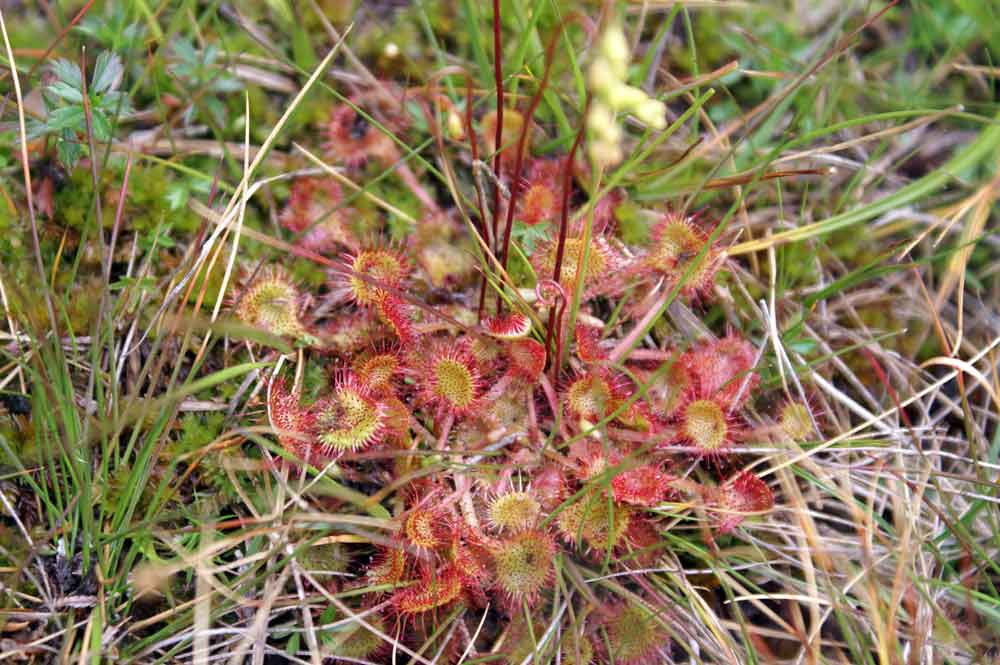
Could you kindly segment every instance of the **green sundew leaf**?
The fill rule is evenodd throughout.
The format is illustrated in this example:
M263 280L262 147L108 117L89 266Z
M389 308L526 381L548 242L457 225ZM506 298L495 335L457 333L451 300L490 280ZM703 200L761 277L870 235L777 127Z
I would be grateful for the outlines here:
M50 114L46 124L49 130L78 130L83 126L85 121L84 110L82 106L75 105L56 109Z
M82 104L83 98L82 92L77 88L64 81L58 81L48 87L47 91L71 103Z
M103 51L98 57L95 66L91 81L91 92L99 94L116 89L120 83L124 70L121 60L116 54L110 51Z
M62 81L79 90L83 90L83 80L78 66L68 60L62 59L55 61L52 65L52 70L58 80Z

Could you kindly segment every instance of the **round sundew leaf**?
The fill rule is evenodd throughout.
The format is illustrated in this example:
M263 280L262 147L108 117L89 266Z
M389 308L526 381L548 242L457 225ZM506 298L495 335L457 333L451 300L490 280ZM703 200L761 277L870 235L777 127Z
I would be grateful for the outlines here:
M553 574L553 562L555 554L555 545L551 537L545 532L535 530L522 532L498 543L492 551L495 566L497 583L500 589L513 601L523 600L530 603L551 581Z
M626 503L643 506L652 506L662 502L669 490L670 476L653 466L639 466L639 467L622 472L612 480L612 495L616 501Z
M540 513L540 503L527 492L510 492L497 497L489 504L489 517L490 523L499 529L505 529L515 531L519 531L527 528L534 524Z
M508 349L508 354L511 364L511 370L520 377L530 381L536 380L544 370L547 355L544 346L536 340L529 338L512 341Z
M411 511L404 520L404 534L409 544L418 549L429 550L445 545L444 523L441 515L438 511L417 508Z
M424 362L421 379L423 395L426 401L436 406L442 412L457 415L464 415L470 413L481 398L482 386L479 370L474 358L465 345L440 348L429 353L429 359Z
M449 566L444 569L425 576L410 586L397 592L390 598L390 602L397 612L404 614L416 614L430 611L448 604L458 599L463 589L461 573L453 566Z
M348 279L352 294L356 302L362 305L371 306L379 304L387 294L385 290L361 277L362 276L389 287L395 288L402 284L409 272L408 267L400 255L390 250L381 248L360 250L349 264L351 272Z
M700 450L711 453L723 449L727 441L728 425L726 413L718 403L712 400L696 400L686 406L683 412L682 419L683 432L694 446Z
M503 339L516 339L525 337L530 333L531 327L531 321L529 317L519 313L508 313L510 314L501 315L484 319L482 324L485 329L491 336Z
M627 603L622 605L607 623L608 642L614 662L624 665L649 665L660 662L659 650L665 645L669 638L650 610L637 603Z
M352 375L337 379L331 396L317 404L314 408L320 441L330 452L343 453L363 449L381 441L385 423L385 410L372 396L368 388Z
M280 268L267 267L244 288L234 306L234 312L237 318L250 325L278 335L293 337L301 337L306 332L298 313L300 298L298 290L285 271Z

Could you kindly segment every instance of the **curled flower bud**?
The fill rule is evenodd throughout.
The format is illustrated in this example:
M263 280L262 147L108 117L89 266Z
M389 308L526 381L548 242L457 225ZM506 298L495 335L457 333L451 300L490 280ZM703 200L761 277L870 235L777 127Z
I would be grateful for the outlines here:
M636 118L654 130L662 130L666 128L666 106L664 102L655 99L647 98L637 104L634 108L634 113Z

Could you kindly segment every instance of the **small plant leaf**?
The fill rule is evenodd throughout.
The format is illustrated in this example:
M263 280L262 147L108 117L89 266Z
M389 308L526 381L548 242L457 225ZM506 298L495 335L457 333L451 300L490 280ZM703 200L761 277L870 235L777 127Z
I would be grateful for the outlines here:
M91 82L91 93L102 93L113 90L118 86L121 80L124 69L120 58L114 53L110 51L103 51L98 57L95 66Z
M48 130L78 130L83 124L85 119L83 106L74 105L53 110L50 114L47 123Z
M112 139L112 128L111 123L106 114L101 109L94 109L92 115L92 124L94 136L98 141L106 142Z
M47 91L71 103L81 104L83 100L82 92L77 88L64 81L59 81L48 87Z
M79 90L83 90L83 80L79 69L77 65L65 59L56 60L52 65L52 69L58 80L64 82L73 87Z

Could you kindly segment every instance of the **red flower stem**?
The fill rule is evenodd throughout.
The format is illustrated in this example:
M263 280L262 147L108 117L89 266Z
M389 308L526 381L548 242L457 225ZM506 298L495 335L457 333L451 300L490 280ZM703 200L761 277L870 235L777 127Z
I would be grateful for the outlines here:
M495 84L497 97L496 107L495 152L493 160L493 167L496 183L501 182L502 168L500 159L503 133L504 91L502 75L502 40L500 16L500 0L493 0L494 65ZM499 225L500 205L500 192L498 186L494 186L492 230L495 245ZM491 249L496 254L496 246Z
M550 77L554 56L555 47L562 32L561 24L550 39L546 49L545 62L542 79L536 92L532 98L527 111L524 116L516 147L514 169L512 176L513 183L507 207L503 242L501 246L501 254L500 263L504 273L506 272L514 213L517 201L522 189L521 180L521 174L527 137L529 133L532 119L541 101ZM501 293L497 293L497 310L499 313L502 302Z
M569 153L566 158L563 170L562 189L562 201L560 213L560 223L553 276L554 281L559 285L564 254L565 241L568 229L568 212L572 181L572 171L576 153L582 141L586 125L582 124L579 130ZM550 312L545 344L547 352L551 349L550 345L554 330L557 335L557 345L560 351L553 361L554 366L561 364L561 344L558 339L562 331L555 331L556 323L556 308L550 308ZM590 100L589 95L585 102L583 117L585 118L589 108Z
M467 76L466 83L465 129L469 140L473 169L479 160L477 140L473 130L472 115L472 78ZM485 204L481 188L477 185L475 189L477 207L483 236L487 236L487 220ZM484 311L487 281L485 272L481 272L479 300L477 312L477 324L482 322Z

